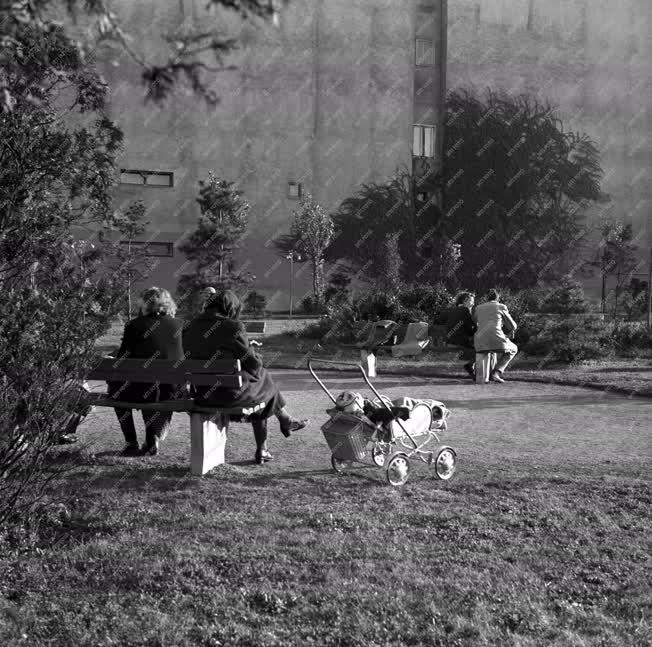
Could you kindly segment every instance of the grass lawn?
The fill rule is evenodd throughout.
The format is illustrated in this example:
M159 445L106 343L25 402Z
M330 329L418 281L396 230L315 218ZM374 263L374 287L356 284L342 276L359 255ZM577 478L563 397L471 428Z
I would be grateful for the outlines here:
M112 411L95 412L85 425L86 449L62 448L53 457L52 469L71 467L56 487L62 506L50 539L37 550L8 554L0 563L0 645L139 646L295 645L588 646L649 646L652 641L650 626L650 475L649 402L576 390L565 400L560 386L515 384L486 387L478 401L468 401L476 387L443 382L439 390L459 399L445 440L459 450L460 472L449 482L436 481L432 468L416 463L407 486L395 489L385 485L382 470L360 464L340 476L331 473L326 445L318 427L325 419L319 390L294 390L288 381L288 398L322 413L320 419L285 441L273 427L271 440L276 460L262 468L252 464L252 431L245 425L234 425L228 436L227 464L201 479L188 476L188 423L178 415L161 456L131 460L114 455L120 444ZM382 390L399 392L403 385L387 380ZM515 396L507 407L503 393ZM527 402L538 402L535 416ZM597 424L586 424L592 414Z

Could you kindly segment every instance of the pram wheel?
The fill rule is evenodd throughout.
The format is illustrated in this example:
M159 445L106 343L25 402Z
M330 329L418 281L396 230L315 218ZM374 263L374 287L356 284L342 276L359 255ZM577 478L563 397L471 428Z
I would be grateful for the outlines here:
M344 470L352 464L352 460L347 460L339 459L332 455L331 458L331 464L335 472L340 473L344 472Z
M377 466L382 467L385 465L387 455L387 451L380 447L374 446L371 452L371 456L373 461Z
M433 461L437 478L441 480L449 480L454 475L456 468L456 453L451 447L443 447L433 456Z
M387 465L386 472L386 476L389 483L394 486L400 486L407 482L409 474L409 460L406 454L400 453L393 456Z

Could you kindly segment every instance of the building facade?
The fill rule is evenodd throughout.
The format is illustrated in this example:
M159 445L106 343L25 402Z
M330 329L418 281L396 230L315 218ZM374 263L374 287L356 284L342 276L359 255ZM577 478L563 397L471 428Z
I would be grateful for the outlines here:
M158 263L150 281L174 290L180 272L187 271L187 264L175 245L194 227L200 212L196 201L199 181L213 171L218 177L236 182L251 206L248 233L238 259L240 267L256 276L253 287L267 296L270 310L288 309L291 265L275 253L270 241L287 232L300 196L309 192L327 211L334 208L363 182L384 180L401 165L409 166L417 154L420 168L432 168L441 157L446 58L446 0L295 0L270 24L240 20L229 13L207 16L205 0L121 0L113 4L128 32L139 36L129 44L135 56L152 63L165 57L166 47L161 35L185 26L195 28L217 19L239 40L241 48L228 60L237 69L215 73L214 88L222 101L212 110L191 93L179 90L163 108L144 103L139 65L121 49L100 53L100 66L110 85L112 116L125 131L125 149L121 161L121 183L116 192L118 207L138 199L146 202L148 226L142 239ZM309 292L308 267L295 264L295 302Z
M588 133L601 150L604 173L603 189L611 200L595 206L587 215L586 226L591 232L596 252L600 224L608 218L632 223L639 252L638 279L646 279L652 240L652 3L648 0L455 0L449 4L448 65L448 88L473 85L478 90L501 87L515 94L524 92L555 104L565 129ZM595 297L599 293L599 276L586 283Z

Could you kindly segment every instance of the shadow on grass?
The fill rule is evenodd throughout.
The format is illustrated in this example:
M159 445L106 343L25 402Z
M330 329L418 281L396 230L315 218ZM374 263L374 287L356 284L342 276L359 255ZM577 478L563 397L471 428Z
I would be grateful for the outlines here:
M313 489L317 492L323 492L325 483L337 489L353 491L361 487L366 489L370 487L387 487L383 469L371 464L359 462L355 462L342 473L337 473L331 468L308 469L269 473L253 476L240 483L244 486L253 488L284 487L295 482L301 486L301 492L305 494L308 490Z
M594 369L593 370L589 369L590 372L601 373L629 373L627 372L635 373L652 372L652 366L650 367L613 367Z
M82 492L86 495L108 491L134 492L155 491L164 492L188 490L198 487L198 483L187 466L168 466L156 465L148 466L141 463L123 463L111 465L88 463L79 465L80 469L67 473L61 483L62 488L70 493Z

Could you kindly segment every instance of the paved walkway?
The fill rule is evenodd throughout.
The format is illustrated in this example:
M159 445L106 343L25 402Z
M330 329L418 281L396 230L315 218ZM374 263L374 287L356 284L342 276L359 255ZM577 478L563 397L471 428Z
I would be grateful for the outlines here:
M630 397L575 387L519 382L481 386L462 380L384 375L371 381L378 391L392 398L404 395L442 400L452 411L448 432L442 435L442 441L454 447L467 465L493 465L496 471L522 474L532 470L544 470L551 474L603 465L605 475L620 473L649 479L652 454L652 399ZM287 440L282 437L275 421L270 423L270 444L278 459L263 468L273 473L282 473L290 469L298 473L330 468L330 454L319 428L328 418L325 412L331 401L306 370L274 370L273 375L287 398L289 408L295 415L312 419L310 425ZM80 431L80 436L98 456L111 461L134 460L117 458L116 453L122 446L121 435L112 409L101 409L90 415ZM174 416L172 428L161 455L155 459L135 459L138 464L141 460L187 465L189 448L188 419L183 414ZM253 454L253 440L249 424L231 425L227 462L249 469ZM366 396L372 396L362 378L354 373L318 372L334 395L343 390L358 390Z

